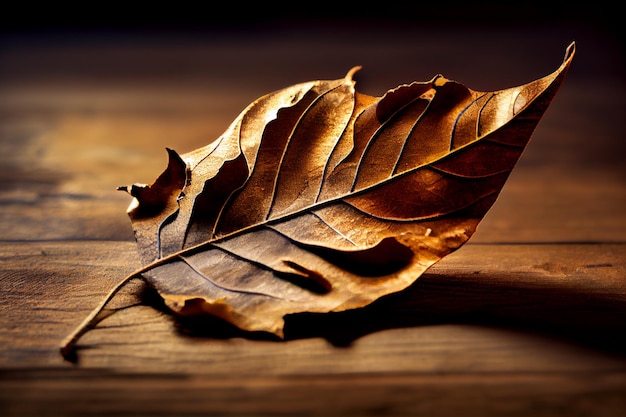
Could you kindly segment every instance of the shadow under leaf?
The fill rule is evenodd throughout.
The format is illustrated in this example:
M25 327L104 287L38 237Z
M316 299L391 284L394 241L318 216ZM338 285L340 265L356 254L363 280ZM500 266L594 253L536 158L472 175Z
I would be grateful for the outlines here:
M621 356L626 356L626 299L617 295L579 292L573 289L539 285L527 286L511 282L504 276L487 275L478 273L452 276L426 273L404 291L386 296L362 308L342 312L293 314L285 317L285 340L291 340L320 337L337 347L347 347L361 337L383 330L444 324L469 324L529 332ZM170 314L179 333L186 336L222 339L240 337L256 340L281 341L276 336L262 332L249 332L241 330L221 319L211 316L180 317L170 313L154 290L146 289L143 302Z

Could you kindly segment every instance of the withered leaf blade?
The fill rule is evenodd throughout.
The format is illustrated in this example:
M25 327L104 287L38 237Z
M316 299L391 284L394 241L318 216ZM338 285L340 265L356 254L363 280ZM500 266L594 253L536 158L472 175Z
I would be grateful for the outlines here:
M124 187L134 198L129 210L144 268L138 272L154 287L173 311L179 314L213 314L245 330L270 332L282 337L284 315L301 312L330 312L362 307L384 295L402 290L415 281L427 268L465 243L494 202L564 78L576 50L572 42L560 67L552 74L524 85L495 92L477 92L437 74L431 81L402 85L377 98L355 92L354 68L343 79L302 83L267 95L251 103L215 142L182 156L169 149L169 166L153 184Z
M477 92L439 75L428 81L399 86L378 99L355 92L354 69L341 80L307 82L266 95L248 106L221 137L207 147L179 156L171 150L169 167L149 189L161 196L157 205L151 192L137 193L129 211L145 268L143 275L173 311L181 315L204 313L216 315L245 330L270 332L282 337L284 315L301 312L329 312L362 307L384 295L404 289L433 264L465 243L494 201L560 85L575 53L572 43L561 66L551 75L518 87L492 92Z

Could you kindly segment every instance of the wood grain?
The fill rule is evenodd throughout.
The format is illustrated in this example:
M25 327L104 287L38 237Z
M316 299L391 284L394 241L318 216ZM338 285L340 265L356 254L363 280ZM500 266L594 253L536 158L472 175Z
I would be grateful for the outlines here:
M608 411L625 403L621 394L626 384L626 359L621 354L626 346L626 262L626 246L622 244L593 245L468 245L441 261L406 291L386 297L364 309L329 315L300 315L289 318L284 343L263 335L248 336L216 320L180 320L161 310L153 297L138 299L136 286L121 294L113 306L121 309L80 340L77 365L64 362L58 353L57 343L93 307L116 280L135 266L132 242L50 242L5 244L0 247L4 267L0 279L3 294L1 402L10 415L54 415L59 406L68 414L85 412L120 413L176 414L188 411L233 415L257 412L261 414L302 413L341 415L348 410L370 414L389 403L387 411L398 415L423 411L437 416L461 411L466 401L478 402L475 413L499 410L488 402L500 397L501 412L514 414L538 400L537 413L549 416L552 408L568 403L569 410Z

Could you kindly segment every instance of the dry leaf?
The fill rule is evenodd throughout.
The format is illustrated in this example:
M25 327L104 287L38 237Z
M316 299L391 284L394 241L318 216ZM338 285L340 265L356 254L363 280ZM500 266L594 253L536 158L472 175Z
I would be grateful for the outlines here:
M354 67L342 80L305 82L261 97L246 108L222 136L209 145L181 156L169 148L169 165L153 184L121 187L134 197L129 212L144 267L126 279L142 275L176 314L213 314L245 330L270 332L282 337L284 315L301 312L330 312L362 307L389 293L400 291L416 280L427 268L465 243L494 201L562 82L574 54L574 43L569 46L563 64L552 74L522 86L494 92L477 92L439 75L428 81L402 85L377 98L355 92ZM73 334L63 346L66 354L84 329ZM96 314L82 326L87 328L96 322Z

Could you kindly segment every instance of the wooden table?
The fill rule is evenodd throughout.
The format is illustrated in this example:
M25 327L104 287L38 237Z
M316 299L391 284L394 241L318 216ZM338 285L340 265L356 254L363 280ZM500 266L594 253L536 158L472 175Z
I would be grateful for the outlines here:
M131 416L225 415L426 416L619 416L626 410L626 210L624 116L624 50L617 38L599 28L573 24L489 29L420 27L314 28L240 32L160 33L143 36L113 33L96 36L72 32L43 35L5 34L0 43L0 416L126 415ZM241 333L218 321L180 321L163 309L154 293L136 282L114 299L119 310L80 340L76 364L63 360L57 346L119 280L140 265L126 212L129 196L114 190L118 185L153 181L166 165L165 146L185 153L215 139L248 103L263 94L304 80L341 78L353 65L364 65L356 80L359 90L375 96L402 83L427 80L439 72L476 90L493 90L529 82L556 69L570 41L577 41L577 55L563 86L501 194L470 243L437 264L404 292L388 296L363 309L330 315L288 316L285 342Z

